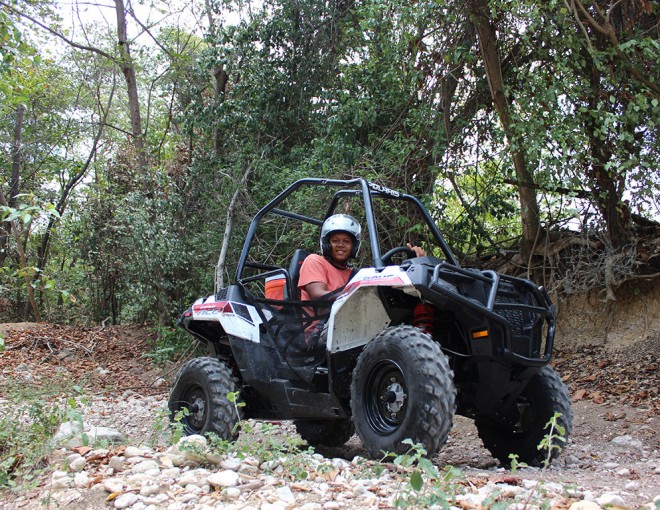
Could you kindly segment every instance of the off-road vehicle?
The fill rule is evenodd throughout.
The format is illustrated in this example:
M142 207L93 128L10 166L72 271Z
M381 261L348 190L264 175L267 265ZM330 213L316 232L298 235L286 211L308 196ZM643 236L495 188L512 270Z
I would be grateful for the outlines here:
M186 434L214 433L226 440L236 439L239 419L293 420L299 434L312 446L342 446L356 431L365 449L376 459L386 452L403 453L410 447L401 441L409 438L433 456L445 444L456 413L473 419L485 447L505 466L515 454L518 461L537 466L556 455L573 428L570 398L558 374L550 366L557 312L546 291L532 282L492 271L462 268L445 241L427 208L416 198L361 179L333 180L308 178L294 182L260 210L250 224L232 284L196 301L180 318L180 325L206 346L209 356L192 359L180 369L171 391L169 410L181 420ZM301 302L297 286L301 263L309 252L318 250L319 232L325 218L336 213L349 213L363 225L363 240L352 279L330 299ZM405 245L407 241L423 246L427 255L419 257ZM555 446L549 450L538 449L544 439L551 439ZM242 405L232 402L238 393Z

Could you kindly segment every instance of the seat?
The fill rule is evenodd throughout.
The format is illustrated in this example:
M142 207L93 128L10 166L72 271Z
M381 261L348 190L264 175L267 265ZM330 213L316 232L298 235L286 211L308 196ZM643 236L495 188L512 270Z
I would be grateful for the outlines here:
M300 301L300 289L298 289L298 283L300 275L300 271L302 264L305 259L309 254L309 252L303 249L296 249L293 255L290 266L289 271L290 276L291 280L292 290L292 296L290 296L290 300L296 301Z

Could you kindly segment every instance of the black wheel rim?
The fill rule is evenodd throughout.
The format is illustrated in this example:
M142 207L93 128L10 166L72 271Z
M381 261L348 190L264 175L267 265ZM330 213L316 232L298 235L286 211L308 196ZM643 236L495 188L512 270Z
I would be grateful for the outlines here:
M198 433L202 430L206 421L206 416L208 405L206 394L200 386L195 385L190 387L186 392L182 408L188 408L188 413L182 420L186 426L186 432Z
M371 370L365 389L365 400L366 418L371 428L379 434L386 435L391 433L398 429L406 415L408 403L408 391L404 375L398 364L391 360L384 360L377 363Z
M536 412L532 403L526 398L521 398L516 403L519 418L513 429L514 433L519 434L525 433L530 430L535 420Z

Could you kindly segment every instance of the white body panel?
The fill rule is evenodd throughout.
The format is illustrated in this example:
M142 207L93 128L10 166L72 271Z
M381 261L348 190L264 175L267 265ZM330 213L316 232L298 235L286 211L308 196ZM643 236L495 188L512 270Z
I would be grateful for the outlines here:
M412 295L419 296L407 274L397 266L390 266L381 271L377 271L373 268L366 268L359 271L333 303L327 329L326 347L331 353L344 351L364 345L390 325L390 319L378 295L378 288L384 286L395 288ZM259 332L262 321L254 306L223 300L216 300L215 295L196 300L192 308L193 320L218 321L228 335L260 343Z
M338 297L333 305L331 314L328 324L327 347L329 352L339 352L364 345L390 325L390 320L382 303L377 293L379 285L400 289L404 292L415 295L419 295L406 273L397 266L390 266L379 272L372 268L366 268L359 271L346 287L345 292Z
M193 312L193 319L198 320L219 321L227 334L259 343L259 325L263 322L254 307L244 304L225 301L216 301L215 296L210 296L196 301L192 308Z

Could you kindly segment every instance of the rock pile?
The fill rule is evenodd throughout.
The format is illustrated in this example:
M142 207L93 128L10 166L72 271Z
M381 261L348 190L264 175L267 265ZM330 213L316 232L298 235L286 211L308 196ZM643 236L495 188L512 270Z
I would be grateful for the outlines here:
M525 479L502 470L487 476L467 478L458 471L446 470L439 479L414 488L414 467L405 468L391 463L380 463L357 457L350 462L339 458L328 459L317 453L305 452L279 456L263 462L250 455L243 457L235 452L218 455L203 436L183 437L170 448L155 449L144 446L125 446L106 448L75 446L59 449L58 466L40 492L41 502L23 496L0 508L43 508L44 501L62 508L154 510L205 510L219 508L230 510L325 510L361 508L394 508L398 501L405 501L404 508L442 508L448 504L457 509L486 508L498 502L509 508L538 508L550 504L552 508L569 508L573 510L596 510L610 506L626 507L622 495L606 493L600 494L556 483L545 483ZM646 506L651 510L660 505L659 497Z

